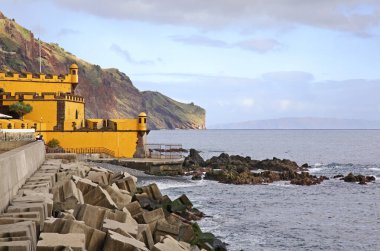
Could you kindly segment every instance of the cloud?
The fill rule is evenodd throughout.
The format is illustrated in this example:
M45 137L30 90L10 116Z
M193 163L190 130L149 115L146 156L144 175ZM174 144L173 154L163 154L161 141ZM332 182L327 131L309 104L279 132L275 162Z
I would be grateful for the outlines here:
M71 29L65 28L61 29L58 33L58 37L66 36L71 35L76 35L80 33L79 31Z
M277 40L273 39L258 38L245 40L232 43L229 43L222 40L214 39L205 36L195 35L190 36L172 36L171 39L176 42L179 42L184 44L213 47L224 48L238 48L252 51L260 53L264 53L280 48L281 44Z
M342 31L362 35L368 34L372 28L377 27L380 23L380 2L376 0L322 0L316 1L294 0L283 0L279 1L271 0L264 1L254 0L250 1L244 0L212 0L208 1L200 0L190 0L186 1L170 0L153 1L149 0L113 0L111 5L108 0L98 0L95 5L93 0L54 0L61 7L70 8L76 11L82 11L107 18L142 21L157 24L185 25L205 29L217 29L225 27L242 30L247 29L254 31L258 29L288 27L302 25L317 27L325 29Z
M194 35L192 36L187 36L189 37L181 36L172 36L171 38L173 41L180 42L184 44L196 45L200 45L213 47L217 47L226 48L230 47L230 45L224 41L215 39L213 39L203 36L198 35Z
M279 48L281 44L276 40L272 39L249 39L251 40L247 40L241 41L235 44L237 47L248 50L254 51L256 52L263 53Z
M147 65L153 65L154 63L154 61L148 60L135 60L130 54L127 50L123 49L119 46L115 44L111 44L113 45L110 48L110 49L124 58L127 62L132 64Z

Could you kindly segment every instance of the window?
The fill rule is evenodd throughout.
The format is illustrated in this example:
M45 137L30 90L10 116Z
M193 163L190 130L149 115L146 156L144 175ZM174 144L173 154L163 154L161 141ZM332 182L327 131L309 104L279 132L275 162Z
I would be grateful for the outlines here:
M75 115L75 119L78 119L79 115L78 109L77 111L76 109Z
M146 124L147 120L148 119L144 118L144 124Z
M140 117L139 119L139 123L141 124L142 123L142 119Z
M76 75L76 70L72 70L72 74L75 75Z

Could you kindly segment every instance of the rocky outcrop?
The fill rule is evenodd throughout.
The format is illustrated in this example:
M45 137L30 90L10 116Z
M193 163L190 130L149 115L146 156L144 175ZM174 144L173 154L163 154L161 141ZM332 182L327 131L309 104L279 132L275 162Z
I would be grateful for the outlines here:
M278 181L290 181L291 184L300 185L312 185L319 184L328 178L323 176L319 177L311 175L307 172L308 164L303 164L302 166L298 166L296 162L286 159L280 159L276 158L259 161L260 160L252 160L249 156L245 157L237 155L230 155L223 153L218 156L215 156L205 161L203 159L195 149L191 149L189 156L185 158L184 167L193 170L191 173L193 180L202 179L203 172L205 172L204 179L216 180L223 183L238 184L257 184L270 183Z
M364 185L368 183L369 182L373 182L377 179L373 176L367 176L359 174L360 175L354 175L353 173L349 173L349 174L343 177L342 176L344 175L335 176L336 178L340 178L341 176L341 180L342 180L345 182L350 182L354 183L358 182L358 184Z
M43 73L48 74L67 74L69 66L73 63L78 64L80 82L76 90L77 94L84 96L86 103L86 116L94 118L108 118L137 117L140 111L145 111L149 116L148 125L151 129L176 128L182 128L205 129L205 110L202 108L192 103L188 104L178 102L166 96L156 92L140 92L132 83L129 77L125 74L116 69L103 69L99 66L85 61L66 51L57 44L53 43L46 43L41 41L43 69ZM33 33L17 24L15 21L7 18L0 12L0 71L23 72L30 72L35 73L39 72L39 64L37 59L39 56L39 41L35 38Z

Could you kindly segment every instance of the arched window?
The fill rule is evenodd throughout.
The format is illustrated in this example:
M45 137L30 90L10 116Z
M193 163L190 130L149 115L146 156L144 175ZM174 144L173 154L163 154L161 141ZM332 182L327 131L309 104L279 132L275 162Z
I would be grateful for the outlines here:
M78 119L79 115L78 109L77 111L76 109L75 115L75 119Z
M76 70L72 70L72 75L76 75Z

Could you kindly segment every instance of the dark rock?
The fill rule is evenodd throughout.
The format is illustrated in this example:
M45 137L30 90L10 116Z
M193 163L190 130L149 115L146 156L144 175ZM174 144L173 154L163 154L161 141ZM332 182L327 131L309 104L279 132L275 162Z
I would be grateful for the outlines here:
M345 175L340 174L338 175L333 176L334 179L341 178L345 177L343 176Z
M376 179L375 176L366 176L366 182L375 182Z
M185 159L183 165L184 167L188 168L201 167L205 166L205 162L203 158L200 156L198 151L194 149L190 149L190 153L189 154Z
M355 175L351 173L348 174L348 175L340 179L343 180L346 182L359 182L359 184L364 185L368 183L366 182L373 182L377 179L373 176L366 176L359 174L360 175Z
M201 180L202 178L202 174L203 176L202 172L197 172L193 173L193 174L191 179L194 180Z
M279 160L281 159L274 158L271 160L267 159L262 161L257 162L255 166L253 167L256 169L268 170L275 171L283 172L284 171L296 171L300 170L300 169L296 162L291 161L287 159Z
M346 182L356 182L358 181L356 177L356 176L351 173L350 173L342 179Z
M227 244L221 241L220 239L216 238L210 243L214 250L217 251L227 251Z

